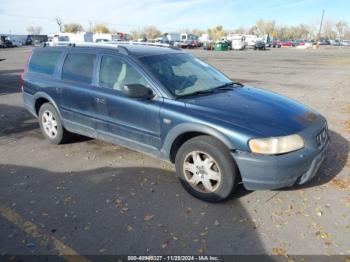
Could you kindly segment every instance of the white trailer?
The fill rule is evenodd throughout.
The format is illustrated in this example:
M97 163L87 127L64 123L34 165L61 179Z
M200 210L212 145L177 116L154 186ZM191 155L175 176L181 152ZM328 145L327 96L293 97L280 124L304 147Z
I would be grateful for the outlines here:
M89 32L79 32L75 33L58 33L49 35L49 45L64 45L70 43L76 43L93 42L93 33Z
M246 46L252 48L254 47L256 42L257 42L258 38L256 35L245 35L245 40Z
M200 39L198 39L200 43L205 43L212 42L212 40L209 34L205 33L206 34L202 34L199 38Z
M180 42L181 40L181 38L180 33L167 33L163 35L167 38L168 41L172 43L176 42Z
M239 34L230 34L226 37L228 41L231 41L232 45L232 49L235 50L241 50L245 49L246 45L246 39L245 35Z
M195 41L197 40L198 42L198 37L195 35L194 34L182 33L181 36L180 41L184 42L187 41Z
M93 36L93 42L99 42L112 41L112 34L108 33L94 33Z

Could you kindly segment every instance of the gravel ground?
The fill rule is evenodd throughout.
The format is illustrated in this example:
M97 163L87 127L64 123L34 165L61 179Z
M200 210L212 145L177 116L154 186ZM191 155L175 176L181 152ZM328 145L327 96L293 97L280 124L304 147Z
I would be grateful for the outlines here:
M214 52L199 50L189 50L196 56L215 66L237 81L274 91L295 99L321 112L328 120L331 138L331 144L328 156L315 178L304 186L274 191L246 191L241 186L228 202L211 204L200 201L186 193L176 178L172 165L133 151L99 141L80 137L68 144L58 146L49 144L40 133L36 120L23 109L18 84L18 78L30 48L11 49L0 49L0 254L80 254L85 256L99 254L256 254L299 255L350 254L350 160L349 156L350 122L350 48L324 48L316 50L301 50L285 48L265 51L247 51Z

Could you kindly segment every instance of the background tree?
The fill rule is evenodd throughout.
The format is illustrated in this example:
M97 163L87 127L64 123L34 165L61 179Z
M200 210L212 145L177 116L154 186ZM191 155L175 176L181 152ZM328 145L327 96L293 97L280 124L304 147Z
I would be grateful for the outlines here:
M203 34L205 33L205 31L200 29L193 29L189 31L191 32L190 33L195 35L199 37Z
M345 31L344 35L344 39L350 39L350 29L347 29L347 31Z
M271 35L275 28L276 24L277 23L273 20L271 21L267 21L260 19L256 22L255 26L257 35L262 36L268 34L270 34Z
M348 26L347 22L343 21L338 21L335 25L335 26L337 30L338 38L340 39L344 39L345 32L347 31L348 27Z
M139 30L132 30L130 31L131 39L135 41L141 38L143 38L142 32Z
M321 38L330 39L336 39L337 34L334 23L333 22L329 20L325 20L323 24L323 29L321 34Z
M153 26L149 26L144 28L143 28L141 32L142 37L143 35L144 37L145 35L148 40L150 39L153 39L161 36L162 35L160 30L157 27Z
M246 34L248 30L242 27L238 27L240 28L237 28L231 31L233 34Z
M219 25L211 29L208 29L207 31L211 38L215 41L220 40L220 38L221 38L227 35L227 31L225 31L222 25Z
M77 23L70 23L68 24L64 24L64 32L69 33L73 33L82 32L84 31L83 26Z
M29 34L38 35L40 35L42 31L42 27L40 26L30 26L26 28L28 29L27 30Z
M108 31L112 34L117 34L119 31L115 29L111 29Z
M253 35L257 35L258 33L257 27L255 25L251 27L250 27L247 32L249 34Z
M56 23L59 27L59 32L62 32L62 24L63 26L62 20L58 17L55 18Z
M95 33L109 33L110 31L108 27L104 24L103 23L99 23L92 27L92 32Z

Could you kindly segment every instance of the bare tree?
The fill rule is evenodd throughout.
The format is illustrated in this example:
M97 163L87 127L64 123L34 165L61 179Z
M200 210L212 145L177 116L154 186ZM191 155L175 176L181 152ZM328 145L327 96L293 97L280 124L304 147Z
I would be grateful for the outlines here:
M232 33L237 34L245 34L248 30L242 27L238 27L240 28L237 28L233 30L232 29Z
M59 32L62 32L62 28L63 24L62 20L58 17L55 18L56 23L59 27Z
M196 35L196 36L200 36L205 32L203 30L199 29L193 29L189 31L191 32L189 33Z
M31 26L27 27L27 30L29 34L37 35L41 35L40 34L42 31L42 27L40 26Z
M335 39L337 35L336 31L335 30L335 26L333 22L329 20L325 20L323 24L323 34L324 38L329 39Z
M129 33L131 34L131 39L133 40L137 40L144 37L142 34L143 33L139 30L133 30Z
M148 38L146 39L153 39L161 36L161 32L157 27L153 26L149 26L142 29L142 35L144 35Z
M272 20L273 21L266 21L261 19L257 21L255 25L257 35L262 36L268 34L270 34L271 35L274 31L276 23Z
M347 22L343 21L338 21L335 26L337 30L338 36L340 40L344 38L345 32L347 31L348 27L348 26Z

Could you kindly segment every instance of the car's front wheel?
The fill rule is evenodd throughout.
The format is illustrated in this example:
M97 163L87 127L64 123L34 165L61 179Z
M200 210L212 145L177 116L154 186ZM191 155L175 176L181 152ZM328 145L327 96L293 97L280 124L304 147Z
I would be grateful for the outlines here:
M175 161L177 174L185 189L194 196L205 201L217 202L227 199L236 187L239 177L239 173L234 161L227 147L215 138L208 136L198 136L188 141L182 145L176 155Z
M63 126L61 120L57 111L54 106L50 103L45 103L40 107L39 112L39 122L41 130L43 134L50 142L55 144L59 144L63 143L68 140L70 134Z

